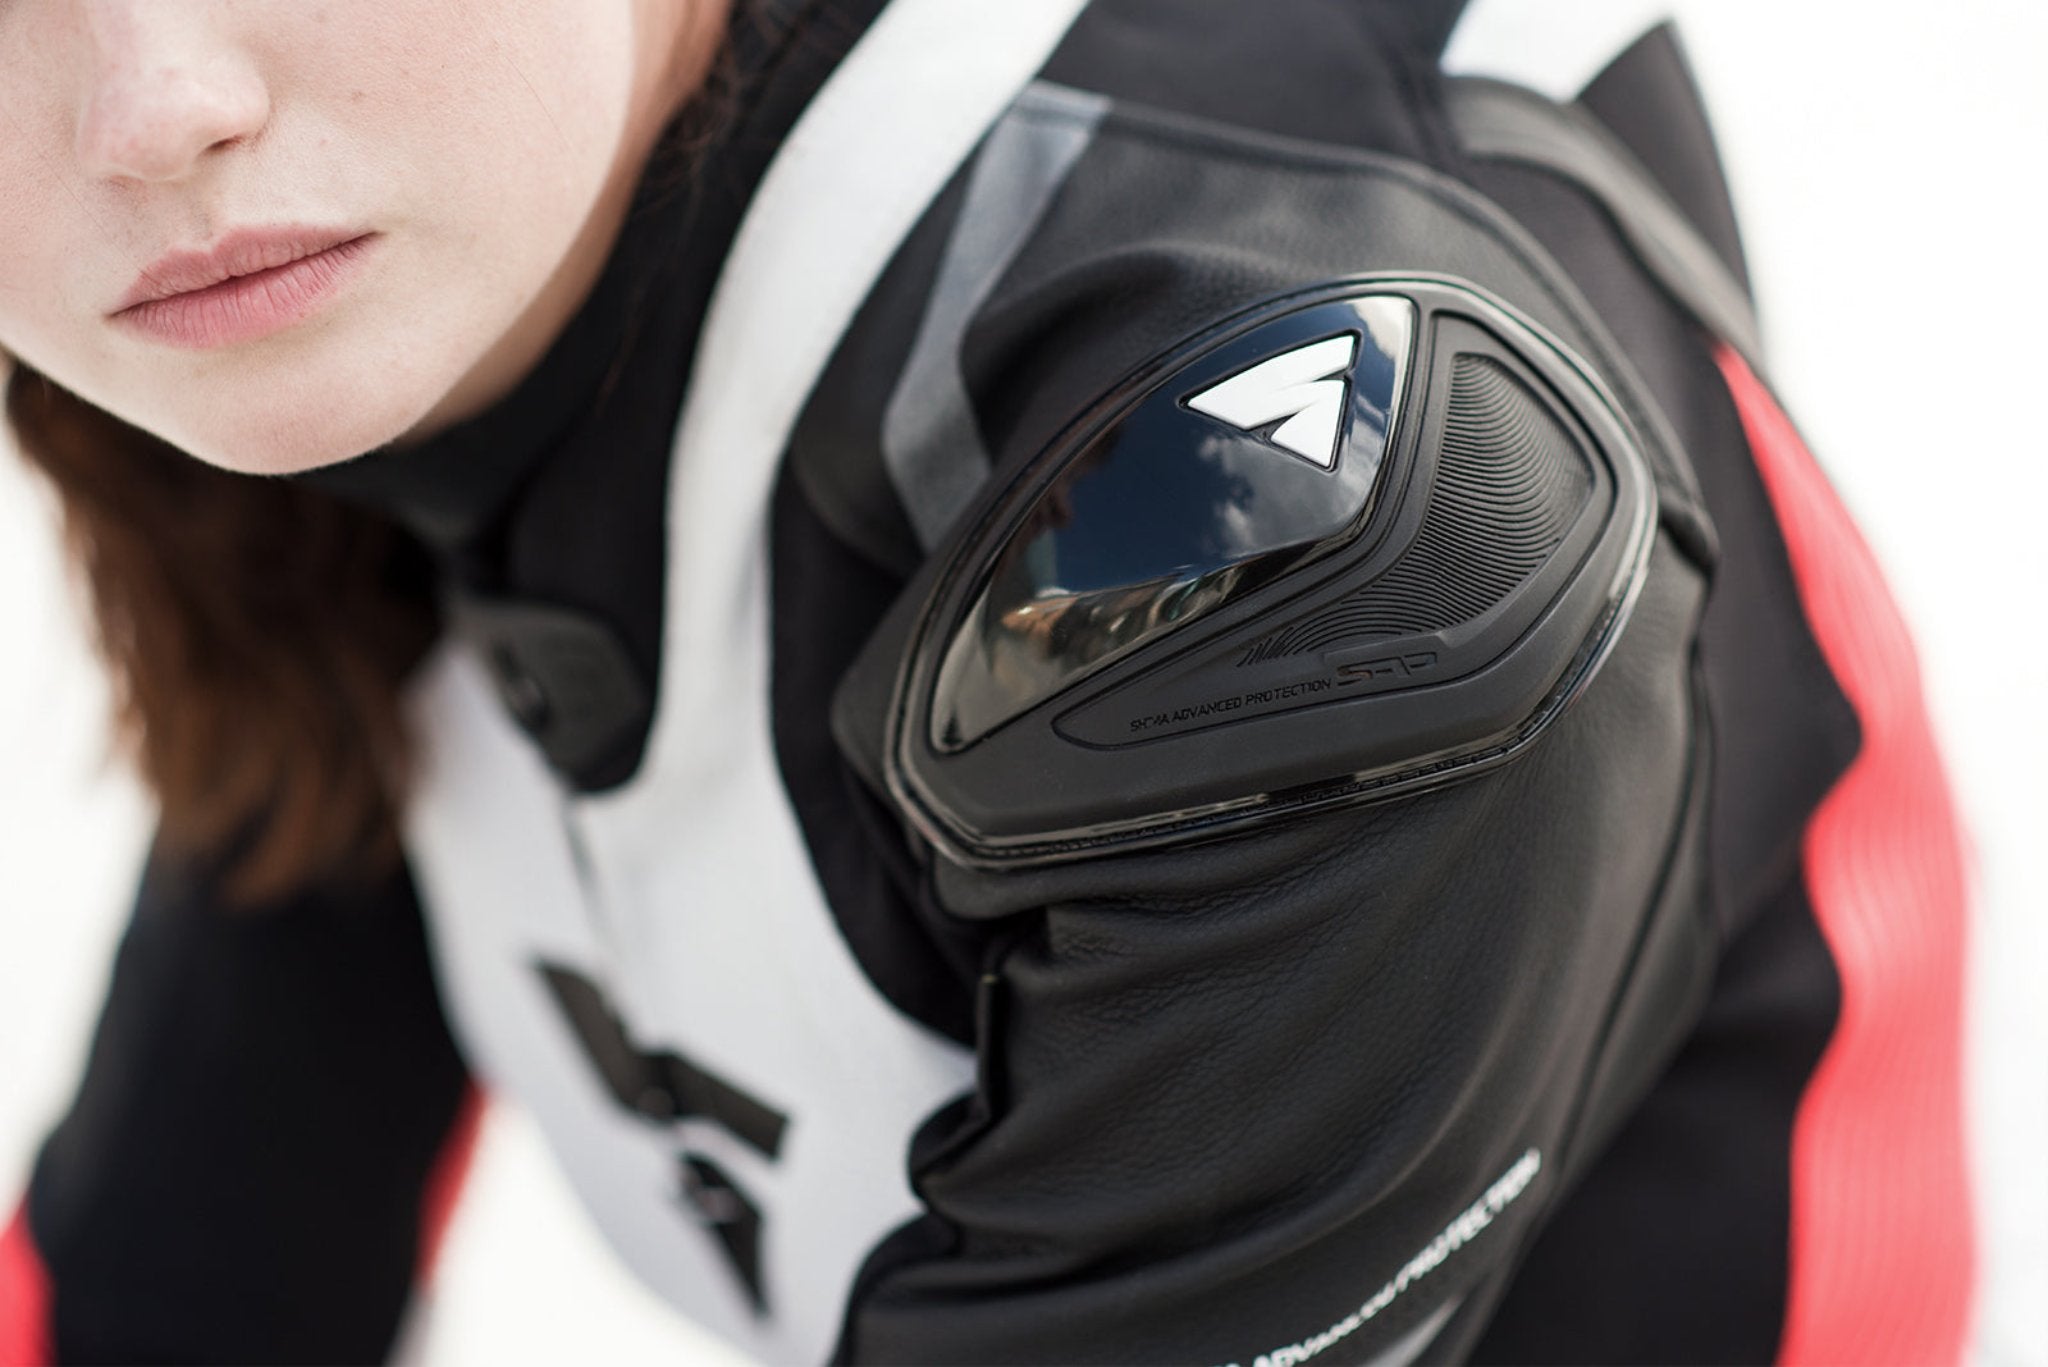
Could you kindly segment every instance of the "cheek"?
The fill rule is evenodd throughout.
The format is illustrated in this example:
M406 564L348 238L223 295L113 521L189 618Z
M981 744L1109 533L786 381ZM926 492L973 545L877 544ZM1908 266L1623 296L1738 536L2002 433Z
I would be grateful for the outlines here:
M59 109L20 49L7 46L17 40L0 21L0 297L0 345L16 351L57 331L65 317L79 313L94 268L103 268L111 250L103 224L95 219L75 184L65 178L68 132L60 123Z
M357 31L347 48L321 51L317 62L342 78L306 72L305 80L337 82L323 106L335 139L402 183L424 231L492 238L511 256L523 255L522 242L573 232L601 185L626 123L633 92L633 32L616 0L455 0L423 6L412 0L380 0L388 22L350 21Z
M321 175L320 158L355 172L349 196L364 222L387 233L388 269L362 314L364 329L383 329L387 349L406 352L448 386L506 332L544 288L583 228L618 153L634 98L634 36L626 6L614 0L446 0L422 7L416 0L351 0L379 13L378 23L351 9L347 33L311 61L302 49L273 57L280 69L296 61L289 82L321 89L318 135L299 140L316 160L305 174Z

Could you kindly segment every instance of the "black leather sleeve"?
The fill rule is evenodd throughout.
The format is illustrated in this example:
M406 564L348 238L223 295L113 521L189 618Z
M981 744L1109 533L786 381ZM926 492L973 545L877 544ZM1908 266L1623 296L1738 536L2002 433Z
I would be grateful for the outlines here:
M41 1148L27 1200L28 1226L48 1272L51 1346L57 1362L371 1362L388 1353L420 1259L423 1196L438 1157L464 1111L467 1076L440 1017L415 893L404 872L365 887L311 889L276 905L226 910L211 871L155 856L148 867L118 956L77 1097Z
M1056 437L1009 443L988 484L881 627L839 691L837 734L870 783L895 799L939 915L986 934L973 1037L981 1070L975 1095L926 1124L912 1153L912 1181L929 1213L876 1250L851 1298L841 1358L859 1362L1396 1362L1457 1359L1471 1345L1528 1239L1697 1016L1716 950L1702 875L1706 737L1693 662L1707 563L1668 439L1653 457L1666 514L1653 522L1629 612L1591 681L1507 757L1438 782L1314 803L1273 800L1267 820L1148 831L1145 841L1034 845L1012 860L961 847L920 802L904 746L932 771L983 744L924 722L947 679L914 659L940 653L969 591L947 593L947 565L1005 562L983 544L1010 536L1000 511L1052 453L1093 450ZM1134 812L1163 773L1101 761L1115 737L1084 734L1070 719L1237 631L1258 642L1299 614L1291 567L1242 598L1243 623L1189 614L994 726L1018 758L974 793L988 825L1095 796L1062 786L1058 746L1097 746L1087 772L1112 789L1128 774ZM1206 730L1128 746L1181 746L1191 783L1216 783L1274 767L1247 735L1317 717L1330 755L1403 739L1346 729L1402 723L1373 702L1309 700L1286 719L1245 706ZM1453 399L1413 397L1387 468L1416 470L1400 498L1446 508L1464 497L1449 473L1462 422L1500 452L1521 439L1459 416ZM1427 567L1428 591L1484 620L1501 607L1478 591L1492 532L1460 522ZM1340 671L1355 640L1380 650L1384 629L1344 615L1345 632L1300 656ZM1627 373L1581 318L1593 378L1626 388ZM1157 539L1171 498L1129 502L1131 536ZM1216 374L1175 370L1158 393L1205 392ZM1370 592L1412 561L1359 570ZM1404 515L1391 493L1358 531ZM1520 639L1539 640L1563 618L1547 609ZM1423 726L1412 757L1424 761L1440 733ZM1188 425L1188 461L1215 444ZM1069 529L1086 517L1078 498L1060 505Z
M1364 1362L1450 1342L1445 1325L1481 1322L1493 1291L1597 1128L1686 1016L1708 960L1695 845L1701 806L1688 646L1701 600L1701 577L1660 537L1640 604L1609 663L1578 704L1513 764L1435 792L1295 820L1232 838L1042 869L989 873L938 863L935 890L951 913L1004 928L991 943L976 1024L982 1084L971 1105L933 1119L912 1166L932 1218L875 1259L848 1326L847 1356L871 1362L1290 1362L1320 1343L1321 1362Z
M857 1362L1387 1364L1464 1358L1534 1234L1697 1019L1718 949L1704 884L1709 741L1694 653L1715 543L1687 459L1618 346L1562 269L1498 206L1416 163L1119 106L1107 114L1042 225L966 335L961 361L992 458L988 478L838 688L833 727L847 758L900 815L934 915L985 935L973 1033L980 1070L974 1095L928 1121L911 1153L911 1179L928 1212L873 1253L850 1299L840 1359ZM1216 670L1263 668L1297 646L1337 675L1415 624L1347 612L1341 633L1295 632L1294 563L1199 621L1163 596L1157 635L1122 637L1041 688L1026 649L982 652L986 677L1024 679L975 725L946 725L947 668L963 621L1024 620L976 606L1012 566L1033 572L1032 611L1074 586L1067 563L1003 548L1085 519L1081 503L1036 494L1048 460L1086 473L1095 433L1126 420L1119 384L1166 396L1190 466L1221 449L1185 412L1243 367L1322 344L1323 327L1205 371L1178 344L1321 282L1400 279L1470 286L1557 342L1640 442L1657 503L1633 603L1596 674L1511 755L1429 782L1360 794L1344 756L1412 740L1407 776L1449 751L1424 717L1410 735L1355 730L1402 723L1300 693L1273 697L1324 721L1331 768L1302 791L1268 781L1315 768L1315 746L1289 733L1284 754L1244 739L1270 723L1262 697L1216 687L1094 727L1100 700L1179 670L1229 631L1247 634ZM1458 381L1418 353L1411 375L1437 374L1446 387L1389 426L1387 479L1438 460L1425 502L1454 505L1447 452L1492 400L1433 428ZM1446 535L1412 586L1445 605L1448 640L1497 611L1483 584L1497 537L1474 522ZM1127 502L1131 543L1149 550L1177 501L1155 480ZM1223 417L1267 444L1289 446L1268 420L1307 411L1306 392L1268 412ZM945 771L1000 740L1015 760L953 783ZM1106 757L1175 745L1187 756L1172 772ZM1196 810L1189 793L1228 820L1149 821ZM1229 743L1182 743L1187 717ZM1367 592L1393 579L1385 564L1358 569ZM1478 444L1494 451L1522 440L1507 425ZM1293 379L1328 383L1320 361Z

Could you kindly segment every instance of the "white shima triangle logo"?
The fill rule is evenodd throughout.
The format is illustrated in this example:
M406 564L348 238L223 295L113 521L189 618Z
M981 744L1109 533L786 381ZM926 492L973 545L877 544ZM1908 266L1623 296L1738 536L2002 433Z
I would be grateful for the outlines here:
M1268 434L1268 440L1326 470L1334 468L1357 339L1349 333L1312 342L1261 362L1185 400L1190 408L1247 431L1259 432L1276 422L1280 425Z

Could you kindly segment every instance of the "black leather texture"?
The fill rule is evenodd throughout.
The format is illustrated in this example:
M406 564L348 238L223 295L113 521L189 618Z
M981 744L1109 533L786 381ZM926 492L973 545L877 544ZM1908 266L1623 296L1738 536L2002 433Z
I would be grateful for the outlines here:
M1586 691L1512 762L1443 789L1297 817L1222 839L996 872L927 852L909 895L955 927L983 934L974 1034L982 1083L973 1097L930 1118L913 1153L913 1182L930 1211L875 1252L850 1305L841 1359L900 1362L1243 1362L1332 1333L1318 1359L1362 1363L1419 1335L1428 1361L1466 1353L1536 1228L1667 1063L1706 1000L1717 944L1702 860L1710 778L1694 651L1715 545L1689 465L1656 404L1561 267L1497 206L1417 162L1227 130L1196 120L1122 108L1111 113L1040 232L1012 266L968 337L965 364L999 479L1024 463L1109 384L1179 337L1249 302L1332 275L1379 269L1458 273L1569 340L1650 451L1661 512L1635 613ZM838 690L834 730L852 764L882 793L882 731L910 624L951 548L943 547L901 593ZM1483 1204L1516 1174L1525 1182L1497 1210Z
M1695 861L1679 857L1702 820L1689 644L1703 597L1702 577L1661 538L1638 610L1609 664L1578 704L1518 762L1459 786L1197 846L996 876L941 862L933 871L946 908L1012 930L990 941L988 1007L977 1040L986 1087L974 1105L935 1117L916 1185L949 1236L946 1258L907 1261L871 1281L850 1327L853 1356L873 1361L1165 1362L1254 1357L1342 1321L1532 1149L1544 1165L1533 1186L1469 1244L1348 1338L1336 1361L1361 1361L1512 1258L1581 1155L1574 1137L1585 1116L1617 1103L1594 1088L1596 1058L1670 1048L1711 971L1711 934ZM1644 972L1684 986L1686 996L1623 1038L1609 1037L1626 985Z

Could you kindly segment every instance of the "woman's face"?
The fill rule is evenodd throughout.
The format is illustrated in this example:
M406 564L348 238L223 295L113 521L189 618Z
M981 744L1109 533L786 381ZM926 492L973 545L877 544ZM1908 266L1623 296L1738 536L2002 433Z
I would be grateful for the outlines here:
M707 71L731 0L0 0L0 347L106 410L215 465L262 474L298 471L425 435L488 406L530 368L587 293L608 252L646 155L666 120ZM237 271L248 276L201 292L194 287ZM183 292L132 308L140 295Z

